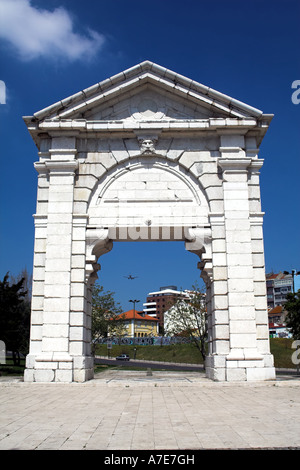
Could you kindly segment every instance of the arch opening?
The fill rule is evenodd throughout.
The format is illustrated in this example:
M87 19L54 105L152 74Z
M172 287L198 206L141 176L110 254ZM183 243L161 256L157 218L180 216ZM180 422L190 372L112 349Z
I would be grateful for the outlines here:
M128 323L131 329L127 335L119 331L117 336L112 337L114 345L133 345L164 345L192 343L190 339L184 336L166 336L164 329L164 312L167 312L180 294L185 295L193 289L199 287L204 291L205 284L199 277L199 266L196 258L187 251L184 242L158 242L148 241L144 243L138 242L115 242L112 250L108 253L103 253L97 261L99 267L97 284L103 286L105 291L115 292L115 299L122 307L123 312L132 311L133 307L140 316L146 314L147 321L153 313L153 308L152 304L148 315L148 296L153 304L154 294L157 310L156 318L159 325L159 331L151 336L148 331L138 325L138 320L136 320L135 340L133 343L131 321ZM106 346L106 337L99 342ZM138 300L134 306L130 303L132 299ZM132 273L133 279L128 279L128 273ZM197 357L197 351L195 347L193 357ZM198 359L200 365L202 361L200 353ZM106 348L104 346L100 346L101 351ZM132 354L132 350L123 350ZM149 339L148 343L145 338Z

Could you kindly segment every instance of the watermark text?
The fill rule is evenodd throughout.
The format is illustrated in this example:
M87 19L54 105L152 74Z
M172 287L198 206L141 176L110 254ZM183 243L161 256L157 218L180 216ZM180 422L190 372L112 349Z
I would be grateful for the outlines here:
M292 355L292 357L291 359L293 364L295 365L299 365L300 363L300 340L294 340L292 344L292 349L296 349Z
M294 80L291 86L292 89L295 89L295 91L293 92L291 97L292 103L296 105L300 103L300 80Z
M6 89L5 82L2 80L0 80L0 104L6 104Z
M4 341L0 340L0 364L6 364L6 346Z

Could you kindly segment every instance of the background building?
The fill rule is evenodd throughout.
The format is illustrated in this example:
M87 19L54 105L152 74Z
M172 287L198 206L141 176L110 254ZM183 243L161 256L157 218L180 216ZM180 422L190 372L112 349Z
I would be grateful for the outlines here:
M291 333L290 333L289 329L286 328L285 320L287 313L284 309L284 307L280 305L275 307L268 312L269 326L269 331L270 337L275 337L288 338L292 337Z
M177 300L181 299L188 298L188 293L185 291L178 291L176 286L170 285L172 286L166 286L160 287L160 291L152 292L148 293L147 300L143 305L144 307L143 311L146 314L157 319L159 324L160 333L164 332L163 331L164 323L164 314Z
M124 322L123 335L129 337L149 337L158 335L158 319L152 317L148 315L143 312L139 312L133 309L119 315L120 321Z
M285 274L282 272L277 273L279 274L272 273L266 274L267 296L268 308L271 309L280 305L283 305L286 301L286 294L293 291L293 279L291 274Z
M290 331L286 328L285 319L287 312L284 306L287 300L287 294L291 292L297 292L300 287L300 273L293 269L291 273L283 272L266 274L267 297L268 305L268 315L269 331L270 337L291 337Z

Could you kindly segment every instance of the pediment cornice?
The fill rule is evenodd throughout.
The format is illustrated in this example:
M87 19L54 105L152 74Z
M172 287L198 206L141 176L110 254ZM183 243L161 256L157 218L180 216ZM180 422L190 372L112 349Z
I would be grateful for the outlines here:
M259 110L193 80L187 78L149 61L145 61L127 70L43 109L23 119L36 143L40 140L38 136L41 132L61 131L96 132L133 131L154 128L170 131L212 130L225 128L250 129L256 129L263 137L273 116L264 114ZM160 103L159 96L171 98L180 110L187 109L185 113L179 111L175 117L169 114L162 108L158 112L142 116L133 111L123 116L115 111L125 100L130 109L130 100L134 100L134 96L143 96L144 91L151 89L152 93L156 92ZM102 111L109 107L113 110L111 116L107 116Z

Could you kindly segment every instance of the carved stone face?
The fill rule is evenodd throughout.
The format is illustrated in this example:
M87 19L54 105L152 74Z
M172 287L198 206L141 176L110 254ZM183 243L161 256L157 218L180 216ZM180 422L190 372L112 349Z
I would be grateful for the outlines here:
M145 139L140 141L140 145L141 153L154 153L155 151L155 141L151 139Z

